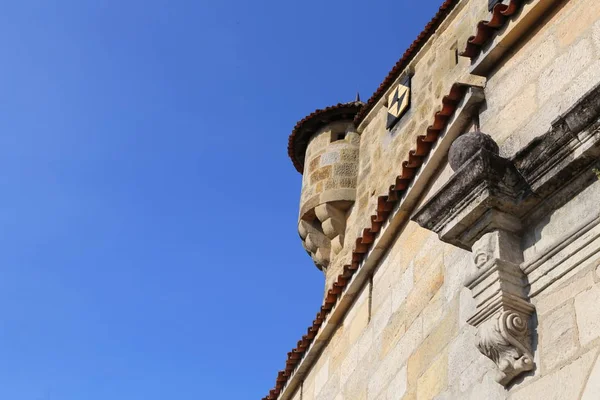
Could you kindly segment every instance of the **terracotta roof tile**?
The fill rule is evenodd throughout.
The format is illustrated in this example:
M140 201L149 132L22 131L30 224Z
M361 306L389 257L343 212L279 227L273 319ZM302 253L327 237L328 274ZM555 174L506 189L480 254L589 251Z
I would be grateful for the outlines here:
M492 10L492 18L488 21L480 21L477 25L476 33L468 39L465 50L459 54L462 56L471 58L472 60L479 55L483 47L488 41L492 39L496 32L505 25L509 17L515 14L521 7L523 3L523 0L511 0L509 4L505 4L499 3L494 6Z

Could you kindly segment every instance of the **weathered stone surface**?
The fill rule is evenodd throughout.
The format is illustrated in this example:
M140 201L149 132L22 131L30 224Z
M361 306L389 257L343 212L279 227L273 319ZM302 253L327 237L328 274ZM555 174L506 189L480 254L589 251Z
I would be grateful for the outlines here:
M423 227L437 233L443 241L464 249L470 249L474 242L479 239L478 233L482 234L494 227L511 231L520 229L520 225L516 222L510 221L511 216L524 185L522 178L510 161L502 158L484 149L480 149L476 154L471 157L463 167L456 171L447 183L411 217ZM479 222L486 214L490 215L487 227ZM468 231L472 228L477 228L472 232Z
M598 285L578 295L575 299L575 306L577 318L577 323L579 330L579 339L582 346L585 346L600 336L600 285Z
M381 354L390 354L389 357L398 361L401 365L405 363L423 340L423 336L422 319L419 317L408 327L404 333L400 333L394 337L394 341L387 345L391 350ZM385 350L385 347L381 348Z
M570 364L562 368L531 383L522 389L514 392L509 398L509 400L530 400L534 399L555 400L577 400L585 383L592 364L596 357L597 350L594 349L575 360Z
M405 365L396 375L391 381L387 389L385 400L401 400L404 396L407 390L407 369Z
M341 364L340 371L340 386L344 386L349 378L353 373L358 365L359 357L359 346L350 346L350 350L344 359Z
M569 51L563 55L557 58L549 66L546 73L540 76L539 86L540 90L538 93L539 102L542 103L547 99L556 94L561 90L563 86L572 80L592 61L594 52L591 44L589 40L583 39L574 46L570 47Z
M391 307L392 305L391 311L396 312L405 301L409 294L414 288L414 265L412 262L402 275L402 276L398 282L392 286L391 292L392 300Z
M458 327L458 312L457 307L452 307L440 322L436 328L419 346L409 359L408 364L408 375L409 383L413 383L428 369L431 364L454 337L456 335Z
M315 393L317 397L323 387L329 379L329 358L326 358L324 363L320 368L315 376L315 380L314 387Z
M577 328L575 322L573 305L567 304L545 316L541 321L539 330L540 334L541 352L544 370L551 370L564 361L569 359L578 350Z
M562 305L567 301L576 297L576 295L592 287L594 284L593 272L591 272L578 279L576 279L561 288L551 292L547 295L543 293L535 300L535 304L538 315L542 316Z
M447 371L448 367L447 358L447 352L443 352L422 375L418 380L417 385L417 400L427 400L431 399L442 391L447 385Z
M481 132L470 132L462 135L453 142L448 155L448 160L453 170L455 171L463 165L476 153L480 150L483 149L497 155L499 152L498 146L490 136Z
M448 347L448 374L449 384L457 387L461 393L468 389L469 382L461 383L462 375L467 371L480 377L487 371L477 366L479 361L486 358L478 351L476 346L477 340L476 331L473 327L467 326L462 330L461 334L456 337ZM477 380L476 377L472 379L465 379L468 381Z
M600 358L597 357L595 364L590 374L585 387L582 394L581 400L597 400L600 396Z
M384 390L396 375L404 363L401 360L402 352L390 351L388 355L381 360L377 369L371 375L369 379L368 390L368 399L376 399Z
M470 400L503 400L507 398L507 392L502 385L500 385L495 381L493 372L484 375L481 381L471 388L466 395L458 395L453 398L459 400L465 399Z

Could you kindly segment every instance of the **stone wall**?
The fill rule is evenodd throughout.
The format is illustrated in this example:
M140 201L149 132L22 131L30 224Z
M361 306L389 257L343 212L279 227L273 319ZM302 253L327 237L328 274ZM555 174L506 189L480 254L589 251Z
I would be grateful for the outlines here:
M485 17L488 10L486 1L464 1L459 3L428 43L418 54L405 72L412 75L411 83L412 105L406 114L391 131L386 130L386 111L382 100L359 127L361 136L360 145L356 202L349 217L346 235L347 243L353 243L361 230L369 224L369 216L374 208L379 195L385 194L397 175L399 166L408 152L413 147L416 136L424 134L443 96L449 92L452 85L463 77L469 66L469 60L456 55L467 41L478 21ZM331 262L332 275L338 275L343 265L347 264L351 249L347 248L339 257Z
M498 366L478 350L477 329L467 323L477 307L472 293L463 283L474 266L471 252L441 241L437 234L411 221L404 223L344 317L333 323L333 334L295 391L287 390L281 398L299 400L474 399L600 399L600 205L600 185L587 169L568 181L547 203L553 206L539 215L532 212L521 217L527 222L521 236L522 268L528 276L530 300L536 310L530 323L535 368L503 386L495 381ZM485 74L485 103L479 113L480 128L498 143L501 156L510 159L551 129L556 119L600 83L600 5L594 0L559 0L524 31L512 49ZM487 0L462 1L408 68L412 76L412 107L392 131L385 130L386 111L382 99L359 127L360 145L356 202L348 212L345 247L331 262L332 277L338 275L351 256L352 245L362 229L367 227L378 196L387 193L417 135L424 134L436 106L454 83L472 81L470 60L462 58L456 64L453 51L462 47L479 21L488 15ZM449 181L453 173L443 158L432 181L419 183L424 187L418 209ZM531 1L509 24L516 24L544 0Z

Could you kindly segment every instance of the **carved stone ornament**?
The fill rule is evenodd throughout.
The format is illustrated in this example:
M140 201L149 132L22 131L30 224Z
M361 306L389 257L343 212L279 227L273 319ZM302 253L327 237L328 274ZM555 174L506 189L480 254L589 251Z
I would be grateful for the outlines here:
M510 159L501 157L492 138L480 132L466 134L455 140L450 149L449 160L455 174L410 217L424 228L436 233L442 241L472 252L474 265L464 284L472 291L477 310L466 322L478 328L478 347L483 354L495 362L498 368L498 381L505 386L520 374L534 369L529 321L535 310L529 299L530 291L528 276L534 269L523 269L523 254L521 246L521 234L551 211L561 207L565 200L565 193L578 193L594 181L590 175L600 159L600 83L553 122L549 131L522 149Z
M496 363L499 370L496 379L500 384L505 385L518 375L524 372L532 370L534 367L533 357L529 347L529 336L527 320L527 316L517 312L511 311L503 311L492 318L486 321L479 327L478 334L479 341L477 345L481 353L485 355Z
M449 160L455 173L450 179L413 217L420 225L437 233L441 240L472 251L474 268L467 278L465 284L472 292L476 305L476 312L466 322L478 328L478 341L477 346L482 353L496 363L498 370L497 382L506 385L519 374L531 370L535 367L530 347L530 336L528 330L528 320L535 310L527 295L527 278L520 268L523 258L520 242L521 221L516 212L518 203L527 187L512 162L499 156L497 146L489 136L478 131L464 135L456 140L450 149Z

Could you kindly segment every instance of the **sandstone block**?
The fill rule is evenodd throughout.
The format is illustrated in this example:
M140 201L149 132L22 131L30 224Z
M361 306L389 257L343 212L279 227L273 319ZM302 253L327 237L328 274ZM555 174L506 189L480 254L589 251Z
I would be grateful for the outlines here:
M404 396L406 392L407 388L407 369L405 365L396 375L389 384L386 393L385 400L401 400Z
M579 340L582 346L584 346L600 336L600 287L598 285L578 295L575 299L575 306L577 318L577 323L579 330Z
M408 369L409 383L416 382L418 378L422 375L432 362L442 351L457 333L458 323L457 319L458 315L458 311L456 306L452 306L446 315L435 329L421 344L408 360Z
M319 400L334 400L336 396L340 393L339 378L337 373L333 373L328 380L316 397Z
M570 358L578 350L577 329L575 324L574 311L574 307L569 303L546 315L540 319L539 330L539 334L541 346L541 356L543 368L543 372L551 370L562 362Z
M581 400L597 400L600 396L600 358L597 358L594 366L588 379L582 395Z
M539 105L553 98L562 88L576 77L592 60L594 56L594 51L589 39L582 39L576 44L570 47L566 53L556 58L539 77L538 93Z
M593 25L592 32L592 37L597 48L598 49L600 50L600 20Z
M529 384L522 389L517 391L508 398L511 400L529 400L533 399L556 400L577 400L582 389L593 362L596 357L597 350L594 349L575 360L570 364L548 375L544 376L540 379Z
M369 322L369 305L367 301L362 302L354 315L353 319L348 323L346 329L348 333L348 342L351 346L359 338Z
M477 374L480 379L485 371L477 367L477 362L482 359L488 359L480 353L476 346L477 342L476 331L473 327L467 325L462 331L450 344L448 348L448 376L450 385L456 386L461 381L461 377L465 371L470 371ZM459 391L463 392L466 388L459 387Z
M393 285L391 290L392 302L392 312L396 312L404 302L413 288L414 288L414 267L412 262L404 272L399 280Z
M403 334L399 334L392 336L389 342L383 342L381 347L382 349L382 357L389 357L398 361L401 365L405 363L416 349L423 339L422 324L422 319L419 317L409 326Z
M326 359L318 370L315 376L314 385L314 391L318 399L318 395L322 389L329 379L329 358Z
M404 335L406 331L405 317L404 313L400 311L393 314L382 332L380 357L383 358L387 355L390 349L396 344L400 337Z
M417 400L427 400L431 399L442 391L447 386L448 358L447 352L443 352L422 375L418 380L417 385Z
M573 299L578 294L588 289L594 285L593 273L591 272L584 276L571 282L555 291L551 291L552 287L546 290L551 292L544 296L545 292L543 292L535 302L536 310L538 315L542 316L558 307L568 300Z
M600 9L595 3L587 2L581 2L573 6L579 8L570 13L570 14L560 21L556 28L556 34L562 47L565 47L570 45L583 36L593 23L600 19Z
M496 382L494 378L495 371L486 373L481 381L471 388L469 392L464 395L457 396L458 399L463 400L505 400L507 397L507 392L504 387ZM538 399L538 397L534 397L533 399ZM544 399L540 397L539 400Z
M430 300L442 286L444 281L443 268L441 264L440 264L428 270L426 275L419 281L415 284L414 288L407 297L405 309L407 317L406 316L407 323L411 323L414 318L421 313L424 308L428 305Z
M351 347L346 356L343 360L340 367L340 386L343 387L346 383L348 379L356 369L358 364L359 356L359 349L356 345Z

